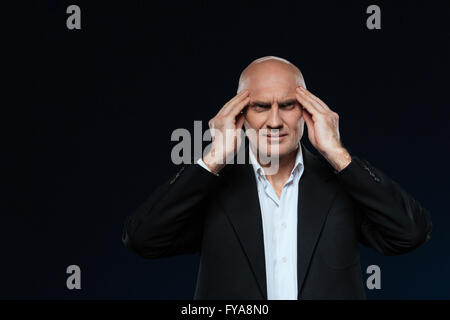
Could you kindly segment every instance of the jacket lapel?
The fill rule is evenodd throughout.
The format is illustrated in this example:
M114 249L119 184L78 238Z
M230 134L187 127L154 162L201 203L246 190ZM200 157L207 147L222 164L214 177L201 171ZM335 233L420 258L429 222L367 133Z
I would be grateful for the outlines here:
M304 171L299 183L298 209L297 246L298 253L297 256L297 266L298 270L297 274L298 282L298 297L300 300L302 290L311 260L312 256L331 205L336 195L336 189L329 180L333 177L333 174L327 166L307 149L302 144L304 160Z
M264 244L262 220L256 182L252 166L248 161L248 147L246 153L246 164L240 164L228 165L224 173L226 184L225 198L223 204L226 213L239 239L240 243L252 269L263 297L267 300L266 278Z

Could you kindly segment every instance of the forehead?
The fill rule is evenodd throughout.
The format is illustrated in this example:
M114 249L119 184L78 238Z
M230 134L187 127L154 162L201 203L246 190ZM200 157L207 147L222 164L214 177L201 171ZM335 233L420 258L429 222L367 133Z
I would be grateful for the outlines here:
M295 96L295 90L297 86L297 79L296 74L292 69L287 66L266 66L259 68L255 68L248 73L245 82L245 86L250 92L251 97L261 99L269 99Z
M260 100L269 101L281 99L291 98L295 97L296 82L292 81L285 81L278 79L264 79L261 81L256 82L252 81L248 88L250 93L251 100Z

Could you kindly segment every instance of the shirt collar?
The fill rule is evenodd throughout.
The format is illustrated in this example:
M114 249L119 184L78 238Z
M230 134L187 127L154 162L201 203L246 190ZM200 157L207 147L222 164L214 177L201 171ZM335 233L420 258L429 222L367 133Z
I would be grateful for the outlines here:
M299 178L300 176L299 172L300 173L302 173L304 165L303 159L303 155L301 145L299 142L294 166L291 172L291 177L295 178ZM254 172L256 177L265 179L265 175L263 169L257 160L255 156L252 151L252 149L249 145L249 160L252 165Z

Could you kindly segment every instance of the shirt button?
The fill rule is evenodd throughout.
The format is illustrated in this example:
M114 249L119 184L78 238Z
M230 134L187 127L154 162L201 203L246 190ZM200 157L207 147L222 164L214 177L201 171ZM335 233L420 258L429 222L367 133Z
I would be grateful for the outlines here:
M283 229L284 228L288 227L287 226L287 225L284 221L282 224Z
M284 257L281 259L284 264L287 260L287 259L288 258Z

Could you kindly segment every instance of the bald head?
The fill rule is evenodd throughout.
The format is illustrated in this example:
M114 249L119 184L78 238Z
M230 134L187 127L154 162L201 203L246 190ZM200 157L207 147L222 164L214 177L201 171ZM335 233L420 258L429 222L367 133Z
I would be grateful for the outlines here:
M255 82L263 81L267 83L277 83L284 82L296 86L302 85L302 86L306 87L302 73L297 67L287 60L276 56L265 56L252 61L242 72L239 79L238 89L237 92L247 89L255 85Z
M262 140L259 139L259 135L255 137L248 136L253 149L265 152L264 143L277 148L270 150L270 154L276 153L281 157L296 155L300 139L303 135L304 120L302 109L297 99L296 89L299 85L305 87L304 79L299 69L287 60L278 57L268 56L256 60L249 64L242 72L239 81L238 92L245 90L249 91L249 102L244 112L244 124L246 131L252 129L262 134ZM280 136L272 138L267 136L266 140L264 140L264 134L265 130L273 131L274 136L278 135Z

